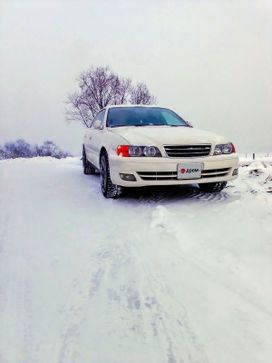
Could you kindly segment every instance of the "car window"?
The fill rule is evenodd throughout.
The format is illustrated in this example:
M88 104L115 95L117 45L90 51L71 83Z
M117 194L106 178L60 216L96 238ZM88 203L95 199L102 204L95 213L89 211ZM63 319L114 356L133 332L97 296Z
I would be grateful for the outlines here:
M107 123L108 127L135 126L189 126L182 118L172 111L168 109L164 108L156 107L145 107L137 106L135 107L118 107L110 108L108 112Z
M104 119L105 111L106 110L101 110L103 111L99 111L96 115L94 119L93 118L92 127L93 127L95 121L100 121L100 127L102 124Z
M105 110L103 110L98 113L96 118L101 121L103 121L105 113Z
M169 112L169 111L165 109L161 109L161 114L164 119L168 125L170 125L177 126L181 124L180 119L174 112Z

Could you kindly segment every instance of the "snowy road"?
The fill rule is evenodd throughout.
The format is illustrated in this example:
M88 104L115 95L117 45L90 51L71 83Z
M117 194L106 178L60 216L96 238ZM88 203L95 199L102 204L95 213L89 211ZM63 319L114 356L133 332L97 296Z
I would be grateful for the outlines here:
M118 200L104 200L99 191L99 176L84 176L78 159L55 160L49 158L0 161L0 363L213 363L271 363L272 356L272 194L267 192L265 182L271 174L271 166L264 164L261 174L254 175L249 166L243 169L242 176L223 192L215 195L197 193L197 188L185 188L148 193L134 192Z

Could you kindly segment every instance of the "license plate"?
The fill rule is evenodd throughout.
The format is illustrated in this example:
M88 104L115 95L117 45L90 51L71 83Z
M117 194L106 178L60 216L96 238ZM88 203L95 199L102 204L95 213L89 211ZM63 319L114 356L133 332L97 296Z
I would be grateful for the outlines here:
M200 179L201 177L202 163L179 163L177 166L177 178L180 179Z

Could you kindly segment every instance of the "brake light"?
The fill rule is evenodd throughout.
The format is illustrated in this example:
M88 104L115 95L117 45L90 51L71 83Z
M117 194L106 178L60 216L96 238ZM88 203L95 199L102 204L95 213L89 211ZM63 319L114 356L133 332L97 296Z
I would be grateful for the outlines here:
M119 145L117 148L117 155L120 156L124 157L128 157L130 156L129 153L129 146L127 145Z

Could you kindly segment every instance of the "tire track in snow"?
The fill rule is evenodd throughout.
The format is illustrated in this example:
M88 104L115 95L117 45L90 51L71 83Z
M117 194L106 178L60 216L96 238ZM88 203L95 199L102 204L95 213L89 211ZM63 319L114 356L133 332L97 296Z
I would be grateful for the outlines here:
M272 311L268 309L263 305L258 302L253 296L249 296L250 290L246 294L239 289L234 287L230 284L214 275L214 272L207 266L203 262L198 260L194 257L184 253L177 249L172 249L174 255L178 255L185 262L189 264L200 271L204 275L207 277L217 285L224 288L230 292L236 295L241 299L267 316L267 317L272 318Z
M117 274L117 269L120 268L120 258L128 257L128 254L123 252L120 247L105 243L102 242L102 245L96 250L93 253L88 267L82 270L81 274L74 280L74 290L64 311L63 314L68 320L62 338L62 342L59 351L58 363L76 362L79 348L80 330L82 326L90 317L87 310L99 291L102 283L108 275L113 276ZM128 297L127 303L129 310L137 309L137 299L132 288L128 288L124 285L119 287ZM117 293L109 289L104 291L107 295L109 301L118 301ZM107 237L109 241L113 237L112 235ZM92 266L96 266L94 273ZM108 311L104 311L104 314L107 315ZM109 322L112 317L108 316ZM91 275L91 279L87 277ZM136 325L134 321L134 328Z
M130 258L126 245L119 244L115 245L111 242L117 232L111 231L101 232L101 243L99 247L94 250L88 262L87 266L83 267L78 276L74 278L73 290L68 301L63 309L62 314L66 321L64 330L61 336L61 344L58 350L58 363L77 362L78 352L80 348L80 335L83 324L90 318L89 310L93 301L99 293L102 285L108 277L118 275L118 270L122 265L126 264L126 259ZM128 295L127 305L130 310L137 306L137 299L135 298L133 289L124 285L120 287L124 294ZM116 296L110 296L110 292L106 289L102 289L102 299L101 303L105 302L105 293L107 296L108 300L117 301ZM113 318L108 315L109 322ZM104 310L105 317L108 312ZM136 326L135 321L133 326Z
M141 246L140 241L134 241L136 242L133 246L134 256L138 256L143 273L143 281L146 281L144 288L145 291L150 291L147 295L143 290L141 293L143 296L142 300L146 299L144 304L149 310L143 314L145 329L150 330L150 326L153 332L153 336L158 342L158 348L164 358L164 362L170 363L187 362L202 363L207 362L206 356L198 342L195 334L190 326L188 315L184 306L179 301L178 304L170 293L171 288L167 283L164 275L162 272L159 264L145 258L146 249ZM149 237L143 242L149 244Z
M223 287L243 300L253 307L257 309L268 317L272 319L272 311L263 305L259 303L249 290L245 292L240 289L235 287L226 281L218 277L218 275L214 275L214 271L210 267L206 265L204 261L200 261L195 255L193 257L189 252L184 252L179 248L173 248L172 243L168 248L173 251L173 256L180 256L184 262L192 266L198 270L204 275L219 286ZM153 213L153 227L158 228L163 227L166 233L173 239L178 242L178 239L174 233L169 226L173 225L173 220L167 209L164 207L158 206L156 211L160 213L155 214L155 219ZM187 235L189 236L189 232L187 231ZM190 241L192 239L189 237Z
M161 356L166 358L162 362L172 363L183 362L208 362L202 348L198 342L195 334L190 326L186 310L179 302L177 303L169 293L169 287L165 286L166 283L164 275L160 272L159 265L147 260L144 257L145 248L149 238L148 233L145 241L140 240L135 233L130 243L129 253L135 258L134 264L138 266L137 276L139 280L135 282L131 279L127 280L127 284L123 288L124 295L120 294L118 287L110 290L110 296L119 304L121 311L128 311L132 313L128 320L128 325L131 325L131 318L136 316L132 312L137 312L135 323L135 328L146 340L151 337L156 343L157 349L161 351ZM176 315L170 316L172 311L175 311ZM154 271L158 274L154 277ZM163 305L165 301L167 306ZM112 261L113 265L116 262Z
M193 363L207 363L208 359L203 348L199 342L195 332L191 326L186 308L174 295L171 287L168 283L165 275L162 271L160 263L153 261L147 262L145 256L144 249L140 250L138 247L137 251L140 261L142 261L142 267L145 272L145 276L148 283L148 287L152 292L154 302L153 306L154 310L150 317L151 324L154 330L154 335L160 340L160 346L165 346L164 353L168 363L188 362Z
M91 263L84 269L83 269L80 275L74 279L73 288L73 292L70 297L66 307L64 308L62 313L65 319L69 319L61 336L61 344L58 355L58 362L61 363L75 362L77 357L77 351L79 343L81 326L86 320L88 307L92 300L98 292L100 288L105 272L105 270L99 266L93 273L92 271Z
M31 320L29 308L31 302L29 294L29 285L27 277L28 268L25 260L19 255L13 251L14 247L13 236L8 234L9 229L12 221L11 216L11 206L16 209L16 214L20 216L21 206L14 197L16 194L14 191L14 184L8 181L8 175L5 168L1 177L1 183L0 214L0 276L1 280L0 293L0 309L1 313L0 326L0 349L3 344L2 353L9 351L9 345L14 343L15 338L22 355L22 362L28 362L31 356L31 352L33 339ZM9 313L11 315L10 306L15 306L20 308L16 311L18 320L22 323L20 327L17 331L10 330ZM1 361L5 359L10 360L10 357L4 357L0 356ZM7 333L2 337L2 329ZM8 258L5 256L13 256Z
M91 275L91 287L87 284L81 283L83 279L90 275L91 268L82 272L75 283L76 287L68 305L68 312L72 307L72 313L63 335L58 362L62 363L79 362L77 353L80 346L80 330L83 323L90 318L88 314L88 306L99 291L101 284L105 283L100 295L101 304L105 303L108 308L104 308L105 320L112 323L107 332L109 336L119 334L124 343L133 336L143 341L143 348L145 343L150 342L160 354L160 358L150 358L149 362L161 362L174 363L183 362L206 363L206 358L189 323L185 308L175 301L168 291L164 277L161 272L154 276L153 270L158 270L158 265L150 264L143 256L143 245L140 249L138 245L147 241L140 241L134 233L127 241L123 241L118 233L111 233L113 242L103 243L93 255L92 262L95 266L100 266ZM111 312L117 313L116 321L112 321ZM123 328L116 330L117 326ZM116 361L123 363L122 359ZM163 306L165 301L168 306ZM105 292L104 286L108 287ZM66 314L67 319L70 314Z

